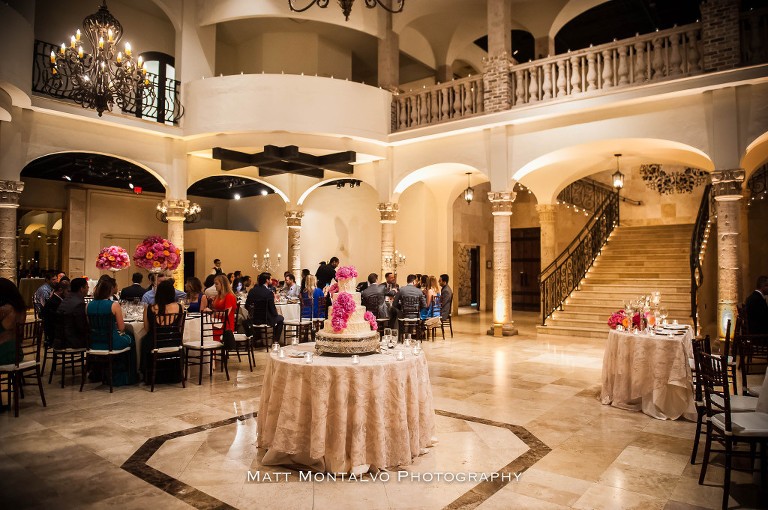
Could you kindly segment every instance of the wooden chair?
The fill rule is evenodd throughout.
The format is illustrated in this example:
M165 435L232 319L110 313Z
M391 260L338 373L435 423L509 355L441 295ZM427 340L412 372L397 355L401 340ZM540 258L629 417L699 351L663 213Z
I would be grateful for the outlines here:
M53 345L66 345L65 336L65 331L76 329L72 326L73 320L73 316L57 314L57 319L55 327L54 341L50 348L47 345L44 353L43 366L44 368L46 359L50 353L51 365L51 369L49 375L49 384L51 384L58 364L61 369L61 387L64 388L65 384L65 377L67 365L71 368L71 373L73 380L75 376L75 367L79 364L81 375L81 387L84 380L86 371L85 362L87 347L69 348L54 348ZM81 345L88 346L88 338L83 338Z
M229 380L227 361L227 353L222 341L213 340L216 336L221 335L228 327L228 320L229 309L220 311L207 311L201 312L201 332L199 341L183 342L185 363L184 374L184 379L187 379L190 359L198 361L199 371L199 379L198 384L202 385L202 368L204 364L209 364L209 376L213 376L213 365L216 360L221 360L222 369L226 374L226 379ZM208 361L203 360L208 355Z
M243 320L242 325L244 333L234 333L235 345L231 352L236 354L239 362L241 362L241 353L245 353L249 364L249 369L252 373L255 362L255 356L253 351L252 328L249 328L247 324L249 317ZM236 311L238 318L240 315L240 311L243 306L244 305L238 304Z
M703 382L700 376L701 352L711 354L710 345L710 338L708 334L705 338L695 338L692 340L693 360L693 368L692 372L693 378L694 388L695 406L697 414L697 420L691 457L691 464L695 463L699 443L702 432L702 425L704 416L706 413L706 405L703 394Z
M380 317L380 311L382 306L382 302L385 298L380 295L368 295L362 299L362 305L366 307L366 310L369 311L375 315L377 323L377 331L379 332L380 338L383 337L384 329L389 327L390 317Z
M303 340L308 342L314 336L313 321L313 297L304 297L300 299L300 312L298 320L284 320L283 339L284 346L289 344L288 339L297 339L299 343Z
M82 374L80 391L82 391L85 383L85 372L89 371L96 364L106 365L108 369L108 373L110 392L113 393L113 369L114 359L121 354L130 351L130 346L117 350L113 349L113 333L115 325L115 316L111 313L104 314L88 314L88 320L90 329L89 342L89 347L85 354L86 358L86 367ZM108 345L108 349L94 348L95 344Z
M175 361L178 363L179 373L183 374L184 357L183 354L183 336L185 325L185 317L186 313L183 311L179 313L158 314L154 315L153 334L153 347L149 353L151 360L151 369L147 369L151 386L151 392L154 391L157 374L157 365L158 361ZM182 387L185 388L185 379L182 375L181 379Z
M41 376L40 349L43 334L42 321L36 320L32 322L17 325L15 334L14 347L15 359L13 363L5 365L0 365L0 377L7 377L9 402L13 399L14 416L19 417L19 399L23 397L23 377L26 372L34 371L37 381L43 406L46 407L46 403L44 393Z
M274 338L274 329L267 319L267 302L257 302L248 306L249 327L251 328L251 337L255 349L257 341L261 341L268 352Z
M760 384L750 387L748 381L748 376L764 376L768 362L768 334L744 334L738 336L740 348L739 351L739 368L741 372L741 383L742 395L759 396Z
M402 341L403 335L409 333L416 336L417 340L422 337L423 323L419 316L419 299L415 297L404 297L402 300L402 315L397 318L399 332L398 341Z
M727 509L730 486L730 477L732 468L732 459L734 455L754 457L757 445L760 445L762 476L763 484L766 485L766 447L768 447L768 414L755 412L733 412L728 377L728 366L724 357L700 352L700 376L705 400L707 421L706 441L699 481L700 486L704 482L711 453L716 451L725 453L725 472L723 490L722 508ZM751 451L741 451L734 448L737 443L748 443ZM712 440L724 446L724 450L712 450Z
M317 316L313 316L312 320L313 324L313 339L315 333L320 330L324 328L325 321L327 317L326 316L327 309L326 304L326 300L325 296L318 297L318 303L317 307L318 311ZM314 311L314 304L313 309Z

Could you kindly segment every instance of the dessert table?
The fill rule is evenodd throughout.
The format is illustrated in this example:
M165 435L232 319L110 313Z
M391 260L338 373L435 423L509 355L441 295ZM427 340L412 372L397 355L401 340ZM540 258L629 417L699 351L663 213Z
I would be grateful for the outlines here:
M319 472L359 474L391 466L408 465L434 443L434 407L426 357L423 352L415 356L409 348L401 362L392 354L361 355L356 366L350 357L315 355L310 365L303 358L291 357L293 351L314 352L314 342L285 347L285 358L280 358L277 352L271 350L266 366L258 415L257 447L268 450L260 463L267 465L302 465Z
M601 401L619 408L641 412L658 419L676 419L682 417L692 420L696 419L691 371L688 359L692 357L691 341L694 334L689 326L672 336L667 334L641 333L613 330L609 332L603 360Z

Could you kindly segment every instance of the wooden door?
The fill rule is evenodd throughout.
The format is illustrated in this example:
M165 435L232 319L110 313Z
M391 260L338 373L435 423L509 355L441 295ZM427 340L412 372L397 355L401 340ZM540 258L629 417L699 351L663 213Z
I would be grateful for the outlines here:
M540 311L540 296L538 279L541 269L540 234L540 228L527 228L511 229L511 280L512 310L531 311Z

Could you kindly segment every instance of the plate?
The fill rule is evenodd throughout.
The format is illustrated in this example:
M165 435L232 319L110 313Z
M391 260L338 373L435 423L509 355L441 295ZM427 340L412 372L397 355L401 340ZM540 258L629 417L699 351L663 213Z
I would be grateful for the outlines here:
M296 358L301 358L305 357L306 352L302 351L287 351L287 353L286 353L289 357Z

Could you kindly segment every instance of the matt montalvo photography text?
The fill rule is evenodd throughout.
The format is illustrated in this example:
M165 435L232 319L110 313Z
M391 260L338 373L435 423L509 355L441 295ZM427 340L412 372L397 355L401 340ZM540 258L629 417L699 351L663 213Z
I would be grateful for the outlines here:
M522 473L513 472L507 473L493 472L489 473L479 472L436 472L414 473L406 471L389 472L383 471L376 473L353 474L345 473L326 473L303 471L297 472L271 472L247 471L247 482L271 483L297 481L302 482L357 482L364 483L373 482L426 483L441 482L452 483L508 482L518 482Z

